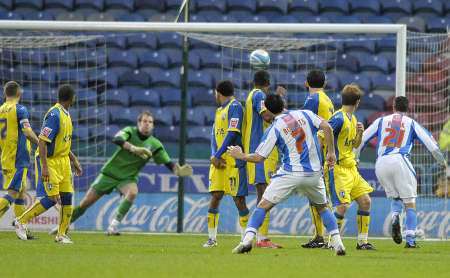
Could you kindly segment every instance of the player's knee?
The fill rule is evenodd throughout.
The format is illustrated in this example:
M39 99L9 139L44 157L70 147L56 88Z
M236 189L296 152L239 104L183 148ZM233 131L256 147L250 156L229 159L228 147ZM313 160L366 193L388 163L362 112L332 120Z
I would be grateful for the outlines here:
M244 210L247 209L245 197L241 196L238 196L233 198L237 208L240 210Z
M403 202L405 206L406 209L411 208L415 209L416 205L415 204L415 198L406 198L401 200L403 201Z
M337 213L341 215L345 215L347 208L348 207L344 204L336 206L335 210L336 210Z
M366 196L361 197L359 201L358 202L359 206L361 210L370 210L371 206L371 199L368 195L364 195Z
M224 193L220 191L214 191L216 192L211 192L211 196L213 200L218 201L220 201L223 197Z

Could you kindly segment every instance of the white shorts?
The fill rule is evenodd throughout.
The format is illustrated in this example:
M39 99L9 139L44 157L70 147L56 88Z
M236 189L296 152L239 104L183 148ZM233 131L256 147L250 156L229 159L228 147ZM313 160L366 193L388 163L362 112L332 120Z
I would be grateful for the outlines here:
M325 186L321 172L310 176L294 175L292 173L281 170L273 176L270 183L263 194L264 199L274 204L277 204L288 198L292 193L298 193L307 197L312 204L326 204L327 200Z
M412 165L408 158L400 154L393 154L379 157L376 162L375 171L377 178L385 190L387 197L392 198L398 198L405 199L417 197L417 185L416 174Z

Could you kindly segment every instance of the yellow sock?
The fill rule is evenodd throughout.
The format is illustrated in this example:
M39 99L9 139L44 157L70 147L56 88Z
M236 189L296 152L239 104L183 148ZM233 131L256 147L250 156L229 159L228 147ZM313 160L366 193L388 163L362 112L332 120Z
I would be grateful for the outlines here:
M208 230L209 238L213 239L215 240L217 236L217 232L219 221L219 217L220 215L217 210L210 209L210 210L208 213L208 218L207 216L208 224Z
M266 213L264 220L261 226L258 231L258 240L262 240L267 238L268 236L269 227L270 221L270 214L268 213Z
M27 223L33 218L41 214L47 210L41 203L40 201L37 201L17 219L23 224L25 224Z
M73 208L73 206L71 205L65 205L60 207L60 215L58 231L58 235L65 235L70 225L70 221L72 216Z
M239 223L242 230L245 230L247 226L249 218L249 214L243 216L239 216Z
M25 211L26 209L23 199L16 199L13 207L16 218L20 217Z
M316 207L310 205L311 218L315 228L315 232L314 237L321 236L319 237L323 237L324 235L324 226L321 218L319 212L318 212Z
M358 237L358 242L361 243L367 243L368 241L368 235L370 220L370 213L366 211L358 211L357 214Z
M0 217L2 217L6 212L9 209L10 205L10 199L5 196L5 197L0 198ZM10 196L8 195L7 195L8 197Z

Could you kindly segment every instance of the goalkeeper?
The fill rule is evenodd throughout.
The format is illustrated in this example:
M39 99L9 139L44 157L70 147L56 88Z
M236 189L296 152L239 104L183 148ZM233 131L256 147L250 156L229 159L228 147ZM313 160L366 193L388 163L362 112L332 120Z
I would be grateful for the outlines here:
M176 176L191 176L193 171L191 166L187 164L182 166L173 163L161 142L151 134L154 127L154 120L152 114L148 111L144 111L138 115L137 127L126 127L117 133L112 141L119 146L113 155L102 168L99 174L78 206L74 209L71 221L72 223L85 213L87 209L105 194L109 194L115 189L121 193L123 197L107 230L107 235L119 235L118 226L131 207L138 193L138 189L137 185L139 172L152 157L156 164L163 164L171 170Z

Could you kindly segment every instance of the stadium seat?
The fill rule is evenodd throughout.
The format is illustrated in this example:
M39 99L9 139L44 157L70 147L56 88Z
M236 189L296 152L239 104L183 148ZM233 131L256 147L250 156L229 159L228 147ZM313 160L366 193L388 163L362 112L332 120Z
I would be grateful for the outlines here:
M34 89L33 90L33 94L35 95L35 99L40 102L47 103L46 106L45 111L47 111L49 107L48 108L48 103L50 103L57 100L57 89L55 88L47 89L49 88L42 88L36 89L38 88Z
M136 120L139 113L140 112L136 110L131 108L123 108L118 111L114 111L110 114L111 120L112 123L120 125L132 125L136 123Z
M138 59L136 55L132 52L128 51L112 50L108 52L108 66L110 67L119 66L128 67L133 69L137 68L138 64Z
M14 3L15 9L22 8L28 8L36 10L40 10L42 9L44 5L43 0L15 0Z
M258 13L265 11L275 11L279 13L280 15L284 15L287 14L288 8L288 1L286 0L259 0L257 4L257 9Z
M88 77L86 73L87 72L76 70L78 69L66 69L66 70L59 72L57 72L57 78L58 82L63 83L75 84L78 83L78 85L83 87L87 87L88 83Z
M205 116L205 120L207 125L213 125L215 120L215 114L217 107L215 106L198 106L194 108L202 111Z
M382 24L391 24L395 22L389 17L387 16L382 16L376 15L378 16L366 16L362 18L362 22L365 23Z
M138 50L136 49L134 50L138 57L139 65L141 67L157 67L164 68L164 69L169 67L169 60L168 56L164 53L160 51L149 51L146 49L140 49Z
M24 78L26 81L35 83L36 82L42 82L46 84L51 84L56 85L56 74L54 71L50 71L45 68L39 69L40 68L35 68L31 70L28 66L27 68L22 71L24 74Z
M41 12L36 12L26 13L22 14L24 20L46 20L48 21L55 20L55 18L53 14L48 13L44 11L39 11Z
M226 1L220 0L203 0L201 1L195 1L196 10L198 11L203 10L212 10L217 11L223 13L225 13L227 8L226 3Z
M340 107L341 107L341 93L339 92L328 92L327 94L333 103L333 104L336 109Z
M143 9L154 9L160 11L164 11L165 7L165 2L169 2L168 3L172 2L176 2L180 3L178 6L182 3L181 2L180 0L174 0L170 1L166 0L165 1L157 0L135 0L135 7L138 12ZM167 7L170 8L170 7L171 6Z
M108 141L112 140L113 137L120 131L120 127L118 125L112 124L108 124L110 125L106 125L106 140Z
M114 90L108 90L105 92L106 96L106 102L108 106L113 105L120 105L124 107L128 107L130 103L130 99L127 91L125 90L120 89L116 89Z
M95 71L91 73L88 75L89 81L90 84L94 84L96 83L100 84L104 83L105 84L107 88L117 88L119 84L119 78L115 71L111 70L109 71Z
M146 72L150 75L151 81L151 86L169 86L174 87L176 88L180 86L180 80L181 78L179 73L179 69L168 70L160 69L159 70L154 68L153 70Z
M439 17L435 18L429 18L427 21L427 28L426 26L427 32L436 33L443 33L447 32L447 26L450 26L450 19L449 19L445 17Z
M215 98L214 93L212 89L205 88L203 87L197 87L189 86L189 87L188 91L191 97L192 101L192 105L196 106L203 105L215 105Z
M367 118L376 111L368 109L364 109L362 106L358 109L356 110L355 115L357 119L357 121L363 123L366 128L367 126ZM361 106L362 105L363 102L361 102Z
M349 9L349 4L347 0L322 0L318 3L320 3L320 12L321 14L325 12L336 12L344 14L348 14L350 10Z
M54 8L62 8L68 10L72 10L74 6L74 1L72 0L44 0L45 4L45 9Z
M360 105L361 109L372 109L378 111L384 111L385 109L386 104L384 98L380 96L375 94L370 93L368 94L364 94L361 100L361 104Z
M25 85L24 84L22 88L21 103L22 103L26 105L29 105L33 103L35 99L33 94L34 88L31 86L29 87Z
M74 6L76 9L85 8L89 8L94 9L98 11L102 11L104 8L104 0L75 0ZM66 1L70 1L68 0L63 0ZM56 0L52 0L54 1Z
M369 77L363 74L356 74L343 72L339 72L335 74L339 79L339 81L341 85L341 87L345 86L347 84L354 83L358 84L363 91L366 92L370 91L371 87L371 81Z
M385 39L376 40L376 44L377 52L389 51L394 52L396 51L396 39L394 38L383 38Z
M162 33L158 34L158 44L159 48L169 48L182 49L183 45L182 37L179 34L175 33Z
M190 20L190 22L207 22L206 18L204 16L195 14L193 15L191 15ZM191 46L192 48L192 45Z
M13 8L13 0L4 0L0 1L0 7L2 7L7 10L12 10Z
M412 4L410 0L395 0L397 1L389 0L380 0L381 5L383 14L384 13L398 13L406 15L408 15L412 14Z
M212 126L189 126L187 130L187 134L188 142L191 143L197 142L198 143L204 142L205 143L209 143L211 139Z
M134 10L134 1L132 0L125 1L121 0L103 0L105 1L104 5L106 9L122 9L130 11L130 12Z
M298 109L302 108L306 99L308 95L308 93L304 92L293 92L288 94L288 106L293 108L294 109Z
M395 90L395 74L389 75L377 74L373 74L371 80L372 78L372 85L373 89L378 90Z
M155 123L156 126L160 125L167 126L172 126L173 124L173 115L171 112L171 110L165 111L165 109L157 109L157 110L153 112ZM172 133L172 137L174 137L173 135Z
M92 13L85 19L88 21L99 21L103 22L112 21L116 21L116 19L113 15L105 13ZM117 47L116 45L115 47Z
M389 63L387 59L386 58L382 56L363 53L359 53L357 56L359 63L360 69L364 71L380 71L384 73L384 74L388 74L390 71Z
M19 61L21 63L37 65L43 65L46 63L47 59L46 51L40 51L37 49L32 49L28 50L24 49L20 49L22 50L12 52L14 56L13 56L15 61Z
M334 91L340 89L340 84L339 79L336 74L337 73L331 72L327 73L326 74L326 89L329 90Z
M372 40L356 40L354 41L349 41L344 43L344 46L345 52L352 51L364 51L370 53L375 53L376 51L376 45L374 41Z
M285 86L290 89L297 90L301 88L303 88L304 85L301 80L307 80L305 79L300 77L300 72L280 72L276 78L275 83L276 84Z
M194 54L200 57L200 61L201 67L216 68L220 68L222 65L221 61L222 59L222 52L214 51L216 50L206 49L194 49L190 51L190 54Z
M178 142L179 138L180 131L178 126L156 126L155 129L155 134L159 140L163 141L164 142Z
M425 32L426 28L426 24L425 20L419 17L415 16L413 17L403 17L398 20L397 23L402 24L406 24L409 31L418 32Z
M209 72L199 70L201 71L191 71L188 75L188 82L189 86L202 86L207 88L211 88L213 85L214 80Z
M89 107L84 107L79 109L78 120L82 123L92 123L94 124L103 123L107 124L109 119L108 120L108 115L105 108L103 107L97 107L93 108Z
M425 0L423 1L414 1L413 4L413 10L415 14L419 13L422 15L427 14L431 16L432 17L443 16L443 9L444 11L443 3L439 0Z
M0 11L0 20L21 20L22 18L23 17L19 14L14 12L8 11Z
M49 105L47 104L36 104L29 107L28 110L29 111L31 120L40 123L36 126L40 127L41 125L44 114L48 111L49 107Z
M227 0L227 6L229 11L238 10L245 10L253 13L256 12L256 1L250 0Z
M362 22L360 18L356 16L353 15L341 16L337 14L333 15L335 16L327 15L327 13L324 13L320 15L323 16L329 16L332 23L344 24L348 24L350 23L355 24L359 24Z
M252 12L245 10L232 10L234 11L230 11L227 15L229 17L228 19L224 18L223 17L221 21L226 22L244 22L242 23L248 22L252 19L254 15Z
M380 4L378 0L363 0L365 1L357 0L349 0L351 9L352 14L353 13L372 13L373 15L377 15L381 12L381 8Z
M145 17L137 13L134 13L130 14L125 14L118 17L118 21L122 21L137 22L144 22L146 20Z
M202 126L206 124L204 111L197 108L192 108L187 110L187 124L189 125ZM179 122L179 118L178 120L176 115L175 117L175 124L177 125L181 124Z
M158 49L157 38L154 34L142 33L140 34L136 34L129 36L128 37L127 42L127 46L130 47L139 47L148 49L149 48L153 50Z
M147 72L136 69L134 70L130 70L126 72L121 76L119 78L119 82L120 86L136 86L147 87L150 85L151 79L148 73Z
M89 139L89 126L80 124L76 124L73 129L73 140L84 141L88 141Z
M308 12L312 14L318 14L319 10L319 1L317 0L293 0L290 2L289 9L289 13L296 12Z
M140 88L134 88L131 90L129 90L130 99L130 103L132 106L139 105L147 105L153 107L160 107L160 96L158 91L156 90L152 90Z
M161 52L166 54L168 58L169 63L169 67L178 67L182 65L182 51L180 47L180 49L172 48L167 48L159 50L161 51Z
M358 60L354 57L350 55L345 54L341 54L340 56L339 54L336 60L336 65L338 69L342 69L353 72L357 72L358 70Z
M154 88L155 91L158 91L159 94L161 99L161 104L164 106L176 105L180 105L181 103L181 93L179 89L177 88L163 87Z

